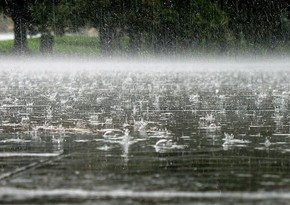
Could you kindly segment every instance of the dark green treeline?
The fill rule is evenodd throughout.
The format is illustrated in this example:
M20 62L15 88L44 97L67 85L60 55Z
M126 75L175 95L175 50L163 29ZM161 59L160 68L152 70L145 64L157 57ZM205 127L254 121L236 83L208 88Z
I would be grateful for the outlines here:
M19 22L25 25L19 28L26 28L31 32L39 32L43 34L52 33L61 35L67 30L74 32L85 27L95 27L99 32L100 46L104 54L119 53L139 54L143 53L162 54L191 53L212 51L216 52L251 51L257 52L262 51L272 52L287 48L290 38L290 5L289 0L181 0L85 0L3 0L0 7L6 14L12 16L16 26ZM25 36L21 30L16 28L15 32ZM15 48L19 49L18 43L15 39Z

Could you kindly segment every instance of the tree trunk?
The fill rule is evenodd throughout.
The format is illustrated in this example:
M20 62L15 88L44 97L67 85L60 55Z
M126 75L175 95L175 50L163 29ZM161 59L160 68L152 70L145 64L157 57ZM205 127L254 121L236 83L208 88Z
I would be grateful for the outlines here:
M142 45L142 37L140 31L137 31L131 30L129 34L129 45L128 47L130 56L131 55L136 55L140 54L141 49Z
M107 55L112 53L113 47L112 42L113 44L112 39L113 41L112 37L112 33L111 28L109 28L106 26L102 26L100 29L100 45L102 54Z
M14 24L14 49L16 52L25 53L30 49L28 49L27 34L27 24L25 18L22 18L21 16L17 16L13 18Z
M46 32L41 35L40 44L40 52L43 54L52 54L53 52L54 37L50 32Z

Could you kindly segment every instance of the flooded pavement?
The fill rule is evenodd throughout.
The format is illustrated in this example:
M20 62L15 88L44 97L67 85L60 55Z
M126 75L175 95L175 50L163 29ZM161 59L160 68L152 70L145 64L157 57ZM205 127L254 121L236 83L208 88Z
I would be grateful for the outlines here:
M70 71L25 69L18 65L14 71L1 70L0 75L0 113L0 200L1 204L174 204L288 204L290 199L290 157L289 103L290 95L289 84L290 74L287 70L267 71L232 70L228 71L219 70L207 72L201 70L159 71L157 65L155 71L122 70L118 68L114 70L98 69L89 72L78 69Z

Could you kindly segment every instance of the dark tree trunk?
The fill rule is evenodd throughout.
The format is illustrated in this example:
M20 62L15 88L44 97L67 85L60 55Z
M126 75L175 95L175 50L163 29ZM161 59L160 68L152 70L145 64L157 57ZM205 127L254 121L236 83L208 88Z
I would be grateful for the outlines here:
M6 0L5 2L6 8L7 6L7 11L11 16L14 23L14 48L15 52L24 53L28 51L27 32L28 23L29 15L28 6L29 0Z
M112 28L109 28L109 27L105 25L100 27L100 45L102 54L107 55L107 54L111 54L113 50L113 45L112 32Z
M53 52L54 37L50 32L46 32L41 35L40 44L40 52L43 54L52 54Z
M111 54L111 53L113 49L113 30L112 25L110 12L109 8L105 7L101 9L101 16L100 14L101 19L101 23L99 28L100 42L101 51L103 55L106 55Z
M14 24L14 49L16 52L25 53L30 49L28 49L27 34L27 24L26 19L19 15L20 16L16 16L13 18Z
M136 30L134 34L134 31L131 31L129 34L129 54L134 55L138 55L140 53L142 45L142 38L141 33L137 31L136 33Z

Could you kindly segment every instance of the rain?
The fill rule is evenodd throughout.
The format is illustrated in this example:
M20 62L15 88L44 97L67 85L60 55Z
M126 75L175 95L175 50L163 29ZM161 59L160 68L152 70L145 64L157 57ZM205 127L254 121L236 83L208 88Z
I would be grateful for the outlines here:
M6 0L0 4L0 204L7 204L194 204L287 204L290 199L290 120L289 115L290 97L289 18L290 6L288 2L212 0L188 0L181 2L170 0L134 1L79 1L55 0L51 1L29 0L21 1Z

